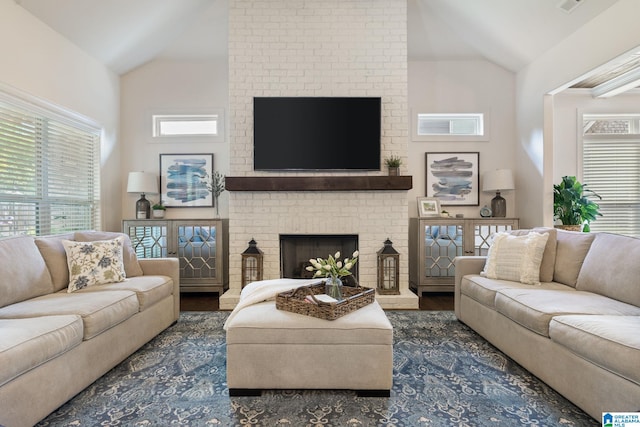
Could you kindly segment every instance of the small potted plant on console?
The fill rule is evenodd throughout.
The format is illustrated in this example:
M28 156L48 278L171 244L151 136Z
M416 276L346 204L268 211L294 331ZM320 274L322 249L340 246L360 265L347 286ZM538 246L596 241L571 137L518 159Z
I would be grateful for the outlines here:
M166 208L162 203L161 201L152 206L153 216L155 218L164 218L165 214Z

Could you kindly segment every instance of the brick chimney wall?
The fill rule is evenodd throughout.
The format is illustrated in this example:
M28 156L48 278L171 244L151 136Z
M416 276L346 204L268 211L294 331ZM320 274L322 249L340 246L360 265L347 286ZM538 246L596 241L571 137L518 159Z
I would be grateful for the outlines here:
M263 1L231 0L229 24L230 136L230 176L346 175L342 173L270 173L253 171L253 96L345 96L382 97L381 170L360 175L382 175L387 173L382 159L394 154L406 161L408 137L407 87L407 0L269 0ZM236 305L241 285L241 255L252 237L264 253L264 279L280 278L279 234L355 234L359 235L360 263L360 282L363 286L376 287L376 253L390 237L401 256L400 297L383 297L386 308L417 308L417 297L408 290L408 204L406 191L302 192L243 192L230 192L229 225L229 272L230 288L221 299L221 308L229 309Z

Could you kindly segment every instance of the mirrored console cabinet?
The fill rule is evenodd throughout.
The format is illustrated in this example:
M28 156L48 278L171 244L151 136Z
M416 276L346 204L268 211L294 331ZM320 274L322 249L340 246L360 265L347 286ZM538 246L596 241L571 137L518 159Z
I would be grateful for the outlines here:
M467 219L439 218L423 219L412 219L410 227L411 238L410 242L416 250L417 258L413 263L410 274L411 285L421 297L423 292L454 292L455 267L453 261L456 256L469 255L486 255L488 251L491 235L497 232L507 231L518 228L519 220L515 218L473 218Z
M136 255L141 258L175 257L179 258L180 272L180 284L181 292L216 292L220 295L225 291L224 258L224 233L222 220L123 220L123 232L129 235Z

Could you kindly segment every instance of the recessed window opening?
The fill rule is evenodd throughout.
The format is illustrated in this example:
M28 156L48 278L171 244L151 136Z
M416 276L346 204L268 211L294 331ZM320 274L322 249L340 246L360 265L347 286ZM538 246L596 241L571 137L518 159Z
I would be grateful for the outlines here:
M153 137L159 137L190 136L217 136L219 133L219 116L216 114L210 114L206 115L152 115L153 127Z
M480 136L484 135L484 115L480 113L448 114L437 114L419 113L417 116L417 135L452 135L475 136Z

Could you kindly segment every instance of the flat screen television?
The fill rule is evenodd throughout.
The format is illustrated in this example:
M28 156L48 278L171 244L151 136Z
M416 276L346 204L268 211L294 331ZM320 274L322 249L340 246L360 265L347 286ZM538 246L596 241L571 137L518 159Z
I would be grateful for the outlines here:
M254 170L261 171L365 171L380 170L381 120L381 97L255 97L254 102Z

